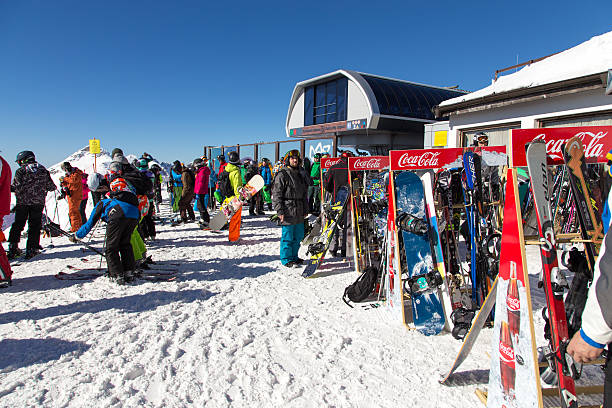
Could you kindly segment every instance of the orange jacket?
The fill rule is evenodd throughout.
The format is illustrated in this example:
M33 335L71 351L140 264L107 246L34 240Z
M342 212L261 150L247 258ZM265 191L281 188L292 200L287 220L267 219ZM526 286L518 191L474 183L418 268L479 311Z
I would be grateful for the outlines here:
M80 202L82 199L82 188L83 190L82 178L83 172L79 169L75 167L71 173L65 177L62 182L62 186L67 187L70 193L69 201L74 202Z

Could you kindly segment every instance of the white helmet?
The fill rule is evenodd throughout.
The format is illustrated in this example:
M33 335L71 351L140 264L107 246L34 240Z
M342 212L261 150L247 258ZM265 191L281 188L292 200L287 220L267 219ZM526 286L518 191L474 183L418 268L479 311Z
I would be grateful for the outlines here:
M96 191L100 185L100 181L103 176L98 173L92 173L88 175L87 183L88 187L91 191Z

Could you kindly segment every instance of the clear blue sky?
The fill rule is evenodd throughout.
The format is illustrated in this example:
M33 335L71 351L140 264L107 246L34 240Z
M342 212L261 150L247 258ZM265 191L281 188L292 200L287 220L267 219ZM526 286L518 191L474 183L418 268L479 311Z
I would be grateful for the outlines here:
M146 151L163 161L190 161L202 153L202 146L282 139L289 100L296 82L342 68L440 86L458 85L465 90L477 90L489 84L495 70L528 60L561 51L612 29L610 21L612 7L610 2L527 1L499 2L421 2L247 1L214 2L198 1L57 1L0 0L0 153L12 163L18 151L32 149L42 164L51 166L96 137L107 150L120 146L128 153L138 154Z

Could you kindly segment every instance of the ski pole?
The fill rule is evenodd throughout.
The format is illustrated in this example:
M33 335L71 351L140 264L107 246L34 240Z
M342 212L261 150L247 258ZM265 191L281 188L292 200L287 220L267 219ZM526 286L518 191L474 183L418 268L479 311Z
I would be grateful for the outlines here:
M103 250L101 251L105 252L107 237L108 227L105 232L105 236L103 246ZM101 269L102 261L104 257L105 256L101 253L100 252L101 257L100 258L99 265L98 269L100 270ZM108 269L108 264L107 267Z
M45 212L45 218L47 225L50 221L50 220L48 216L46 204L46 200L45 202L44 210ZM50 245L47 247L51 248L55 248L54 247L52 239L52 235L49 230Z
M77 240L77 242L85 247L90 250L101 255L104 255L104 253L90 245L80 240ZM55 229L58 233L67 237L71 237L73 235L57 227L53 226L55 225L50 225L50 227Z

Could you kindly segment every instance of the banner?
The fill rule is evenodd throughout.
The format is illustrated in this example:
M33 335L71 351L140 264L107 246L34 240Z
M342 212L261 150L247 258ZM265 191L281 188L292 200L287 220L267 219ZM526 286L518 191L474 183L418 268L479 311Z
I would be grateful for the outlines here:
M352 171L383 170L389 167L389 156L366 156L364 157L349 157L348 162L349 170Z
M471 150L477 153L481 152L483 161L488 165L493 166L507 165L506 146L488 146L486 147L446 148L425 149L403 150L390 151L390 166L392 171L407 170L415 170L445 168L454 168L463 167L463 163L462 156L465 151Z
M328 169L335 164L339 162L341 158L339 157L332 157L330 158L321 158L321 164L320 166L321 170L326 170Z
M515 129L511 130L510 146L512 154L510 167L526 167L526 156L525 145L534 140L544 140L546 143L546 151L548 159L548 164L553 165L563 164L563 145L570 139L575 136L580 137L584 146L586 163L607 163L606 155L612 148L612 126L589 126L587 127L538 128L534 129Z

